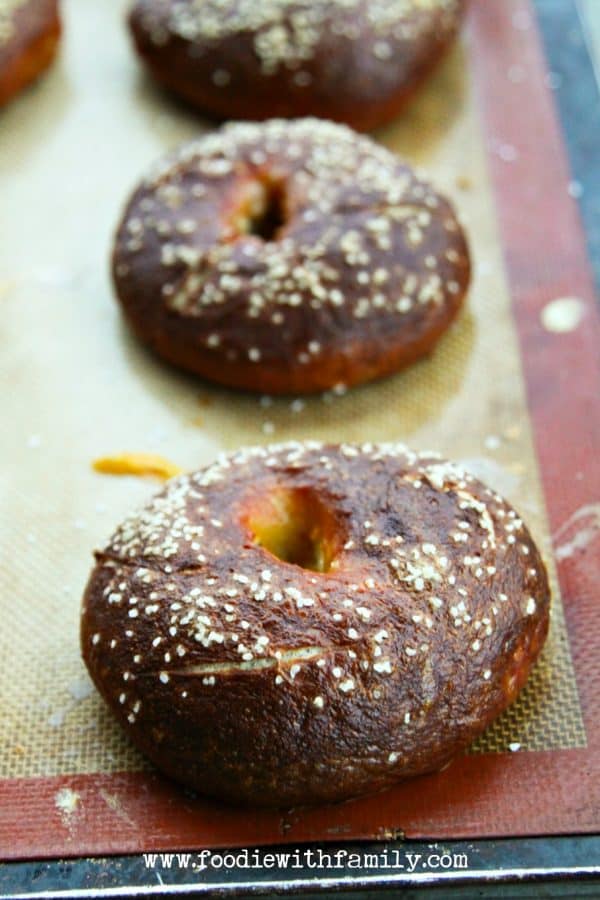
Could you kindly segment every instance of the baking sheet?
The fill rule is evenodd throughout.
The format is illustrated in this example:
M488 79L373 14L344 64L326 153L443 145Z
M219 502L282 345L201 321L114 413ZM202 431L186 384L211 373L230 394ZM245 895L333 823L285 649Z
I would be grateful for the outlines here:
M210 126L155 88L137 67L123 23L124 3L65 0L66 37L61 60L45 80L5 112L0 120L0 194L2 198L0 260L3 422L0 610L7 625L0 634L0 703L3 739L0 748L0 803L18 804L38 784L55 809L46 829L60 828L63 852L87 852L92 845L85 803L122 807L119 791L124 790L132 804L123 814L136 826L126 842L115 838L107 851L140 850L161 841L143 829L148 809L157 805L172 817L171 841L241 844L251 839L244 814L226 813L210 837L215 808L198 802L191 812L179 789L155 779L148 765L129 744L93 690L78 654L79 599L91 564L91 553L131 507L144 501L157 487L147 480L109 478L91 471L92 459L127 450L159 452L185 468L199 467L221 451L247 444L307 438L330 440L399 440L458 459L516 504L545 552L553 582L554 610L550 637L542 659L520 699L472 748L486 771L491 757L518 749L535 769L534 752L584 749L588 742L553 558L515 322L512 314L488 164L490 151L507 167L511 162L510 144L485 141L465 44L453 52L402 119L375 137L425 171L457 204L471 238L475 275L467 308L431 357L393 378L339 396L332 393L306 400L258 398L221 390L171 370L147 354L126 332L113 299L107 270L112 233L129 190L159 155ZM324 817L321 830L313 816L312 837L381 836L403 825L402 812L377 800L362 805L361 829L344 826L356 817L342 807ZM260 841L288 839L280 818L261 817ZM14 855L14 842L9 840L7 808L0 810L0 855ZM40 853L41 825L18 853ZM510 805L510 783L502 782L497 801ZM507 16L527 9L512 0L503 7ZM28 815L44 814L34 803Z

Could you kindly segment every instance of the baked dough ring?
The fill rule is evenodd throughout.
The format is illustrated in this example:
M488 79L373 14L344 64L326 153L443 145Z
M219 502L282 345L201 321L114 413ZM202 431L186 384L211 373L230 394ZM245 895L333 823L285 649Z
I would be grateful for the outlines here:
M132 6L130 25L136 49L156 79L202 111L219 118L260 119L311 115L347 123L360 130L369 130L395 117L451 45L459 28L465 3L461 0L139 0Z
M0 107L10 101L14 96L37 78L53 61L58 45L61 30L57 0L0 0Z
M202 793L238 804L282 806L340 800L390 786L401 779L442 768L516 698L546 637L549 612L549 588L545 567L525 525L508 502L456 466L432 454L416 454L399 445L332 446L308 443L241 450L198 472L176 478L142 512L128 517L98 557L85 594L82 624L82 652L94 682L134 742L165 773Z
M115 288L126 316L138 336L168 362L225 385L265 393L310 393L342 384L348 386L387 375L429 353L458 312L470 282L470 261L465 236L450 203L389 151L345 127L315 119L230 125L186 145L161 163L131 197L117 233L113 262Z

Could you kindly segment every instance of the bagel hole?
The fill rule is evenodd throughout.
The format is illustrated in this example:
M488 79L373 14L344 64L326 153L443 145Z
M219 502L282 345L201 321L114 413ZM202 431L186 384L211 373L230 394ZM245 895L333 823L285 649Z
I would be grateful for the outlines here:
M319 496L310 488L278 488L266 495L251 502L245 521L253 542L284 562L309 570L324 573L330 571L340 547L340 543L334 515L323 503Z
M237 225L239 232L257 237L266 242L276 241L280 231L286 223L287 219L285 192L283 182L265 179L257 179L248 185L245 199L239 210Z

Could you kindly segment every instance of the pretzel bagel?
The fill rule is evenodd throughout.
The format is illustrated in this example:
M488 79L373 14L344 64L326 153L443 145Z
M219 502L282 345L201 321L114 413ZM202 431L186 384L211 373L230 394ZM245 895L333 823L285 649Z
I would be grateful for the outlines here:
M135 744L166 774L206 795L238 804L284 806L335 801L386 788L402 779L442 768L515 699L543 645L548 626L549 588L545 567L524 523L507 502L462 469L432 454L416 454L399 445L291 444L241 450L196 473L175 478L145 509L127 519L97 557L85 594L81 632L83 655L95 684Z
M368 130L394 118L444 55L458 32L465 4L462 0L138 0L132 6L129 22L136 49L156 80L205 113L224 119L265 119L273 117L314 116L344 122L360 130Z
M0 0L0 106L5 105L19 92L36 79L53 61L58 45L61 29L57 0Z
M470 281L470 260L465 236L450 203L389 151L345 127L314 119L292 121L274 120L259 124L232 124L186 145L159 165L133 194L118 229L113 258L114 283L125 315L139 338L170 363L227 386L265 393L311 393L343 383L348 386L390 374L430 352L459 311Z

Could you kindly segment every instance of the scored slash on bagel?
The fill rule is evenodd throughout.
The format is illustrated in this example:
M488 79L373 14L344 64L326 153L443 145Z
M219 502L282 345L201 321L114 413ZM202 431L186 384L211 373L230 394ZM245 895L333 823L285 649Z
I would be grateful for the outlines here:
M335 801L389 787L401 779L441 769L515 699L542 647L548 628L550 595L545 566L523 521L507 502L468 473L432 453L417 454L395 444L326 445L310 442L242 449L193 474L177 477L144 510L129 517L99 554L85 592L81 633L83 656L95 684L136 745L166 774L206 795L239 804L280 806Z
M56 55L61 29L57 0L0 0L0 107L9 102L14 96L37 78L51 63Z
M274 120L262 124L234 123L186 145L162 162L131 196L117 233L113 257L114 282L124 313L137 335L159 355L180 367L227 386L265 393L310 393L343 384L350 386L389 374L428 354L458 313L470 281L470 260L466 239L451 204L390 151L342 126L314 119L292 121Z
M344 122L360 130L368 130L394 118L452 44L460 25L465 4L462 0L138 0L132 5L129 22L137 51L158 81L204 112L223 119L257 119L312 116Z

